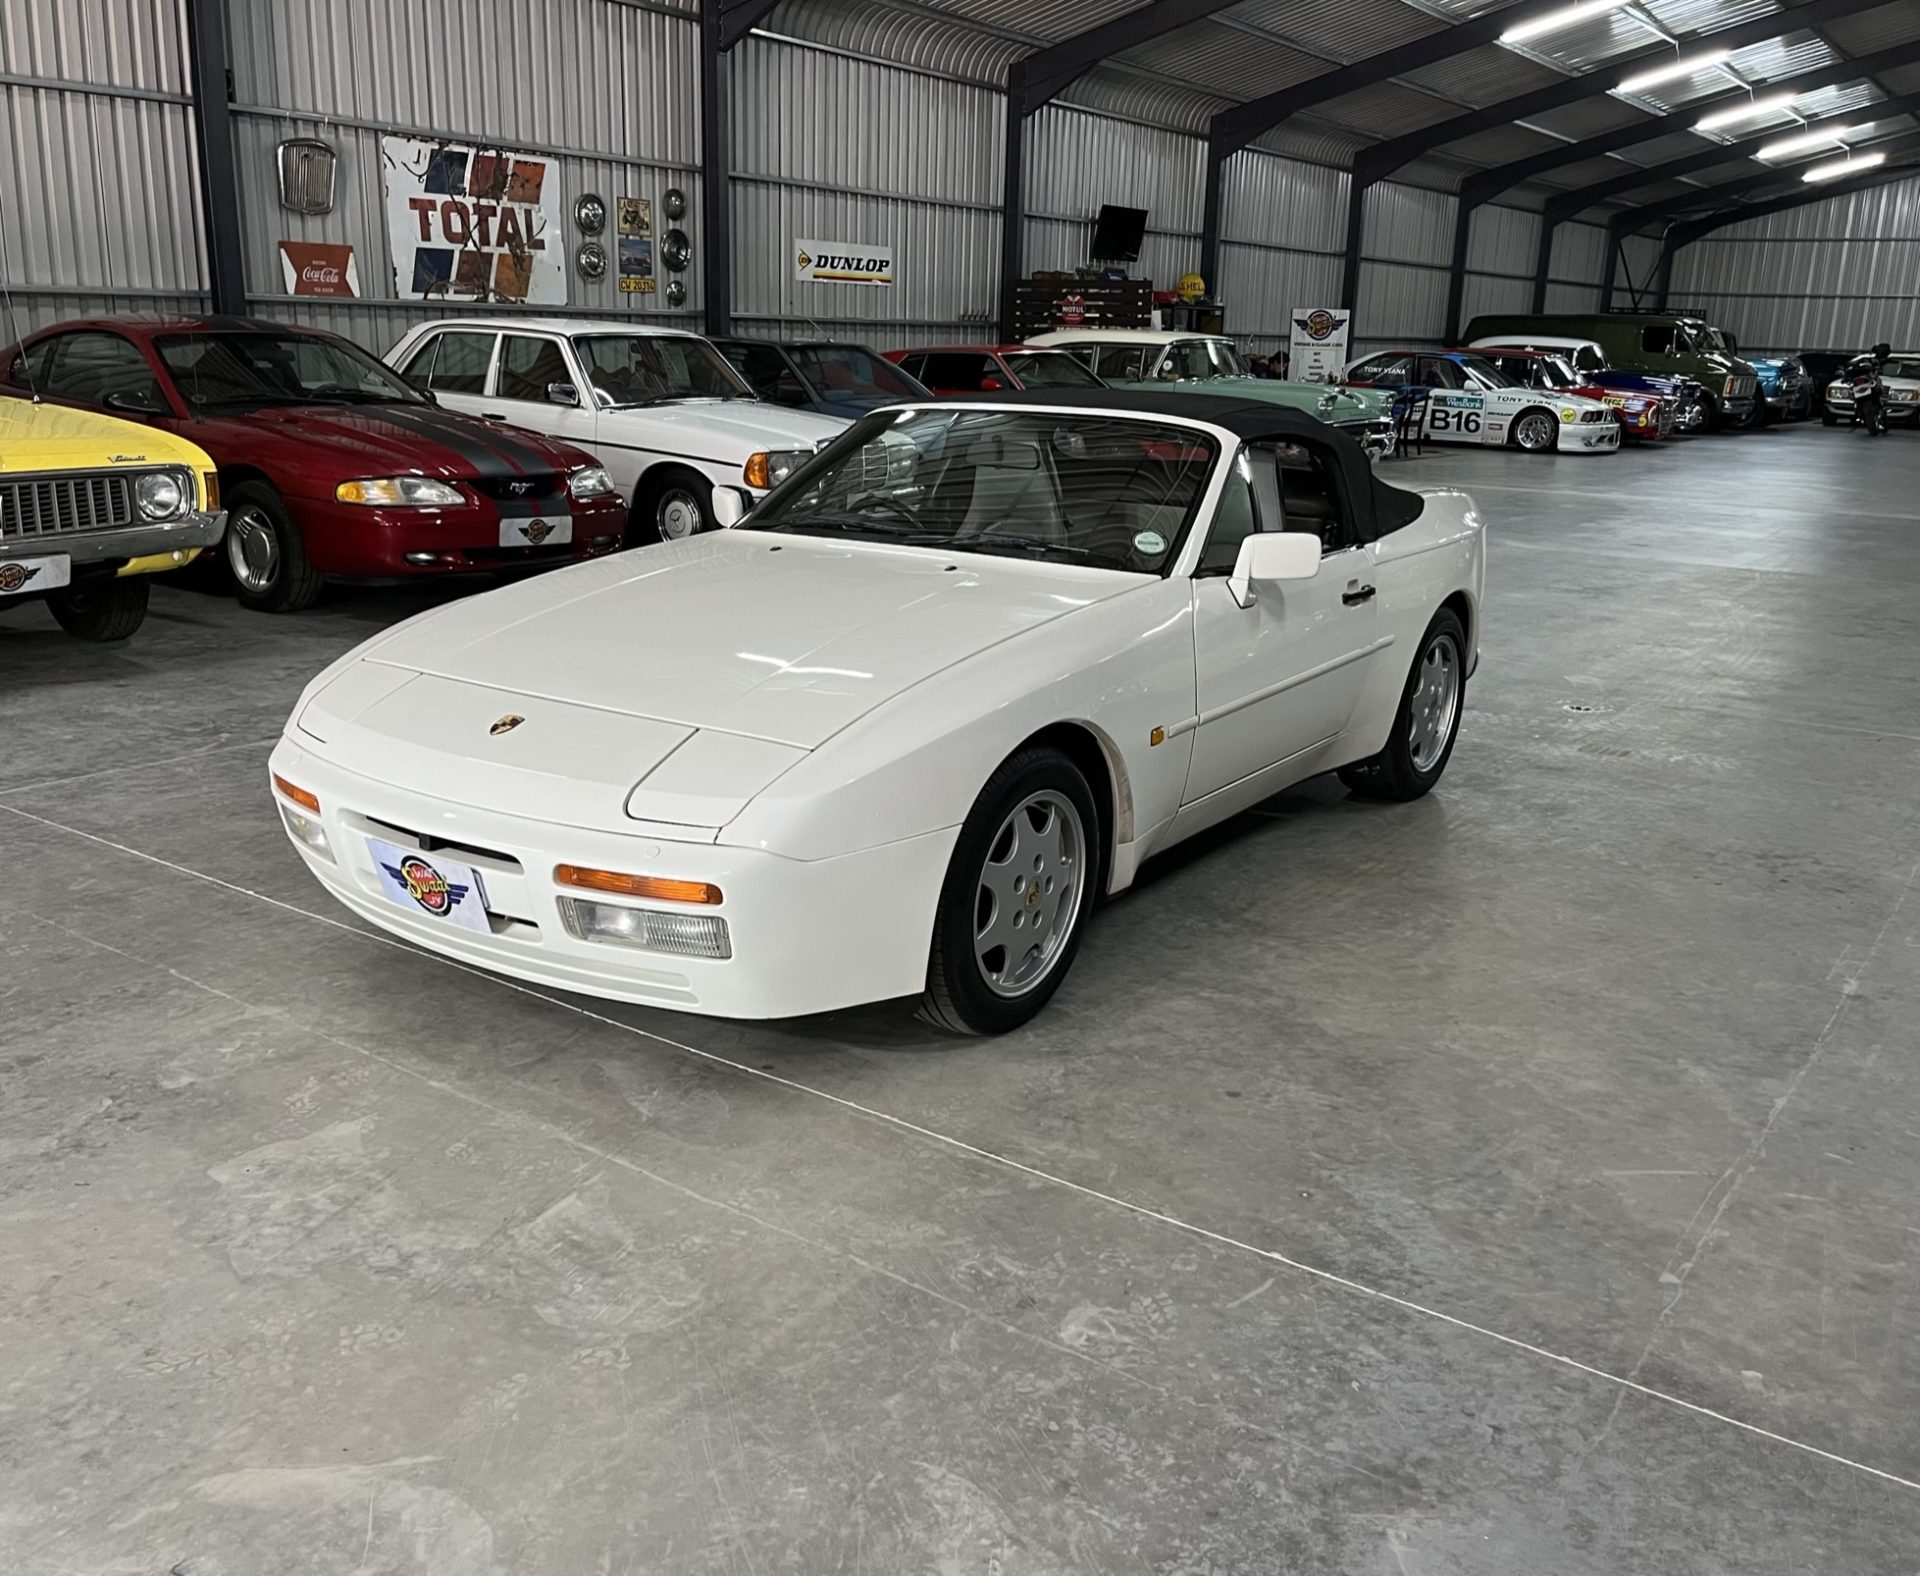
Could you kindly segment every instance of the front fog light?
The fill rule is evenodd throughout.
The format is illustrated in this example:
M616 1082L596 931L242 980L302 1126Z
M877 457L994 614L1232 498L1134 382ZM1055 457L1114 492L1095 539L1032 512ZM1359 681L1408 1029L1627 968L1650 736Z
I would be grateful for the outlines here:
M564 896L557 901L566 930L582 941L616 944L658 953L723 960L732 957L729 929L725 919L715 915L669 913Z
M297 843L330 862L335 861L325 830L319 821L285 804L278 807L289 836Z

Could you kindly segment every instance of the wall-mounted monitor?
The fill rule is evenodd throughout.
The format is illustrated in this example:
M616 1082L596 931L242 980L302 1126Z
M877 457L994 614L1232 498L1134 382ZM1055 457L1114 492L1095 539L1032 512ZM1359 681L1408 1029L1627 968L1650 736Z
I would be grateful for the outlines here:
M1090 253L1091 259L1099 261L1135 261L1140 257L1148 216L1147 211L1108 204L1101 207L1096 223Z

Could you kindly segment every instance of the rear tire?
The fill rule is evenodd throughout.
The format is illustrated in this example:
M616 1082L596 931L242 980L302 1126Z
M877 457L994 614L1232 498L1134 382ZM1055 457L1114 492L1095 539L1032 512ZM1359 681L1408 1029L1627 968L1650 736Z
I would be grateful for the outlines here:
M920 1016L950 1033L978 1035L1006 1033L1034 1017L1057 990L1071 965L1104 878L1104 834L1096 800L1084 774L1063 752L1044 747L1023 749L999 766L982 789L961 829L938 902Z
M717 529L718 523L712 512L710 497L713 484L703 475L683 468L663 465L649 472L642 482L632 512L628 538L633 546L685 539L693 535Z
M1466 648L1464 631L1457 615L1443 608L1429 624L1410 672L1386 747L1372 758L1338 769L1341 782L1357 796L1410 801L1425 795L1439 781L1450 759L1464 706Z
M301 611L319 598L325 581L308 560L301 532L275 488L265 482L245 482L229 490L227 534L221 545L222 558L240 604L252 610L277 613Z
M73 637L95 643L115 642L128 638L141 627L148 609L150 589L145 575L85 583L58 591L47 598L49 610L62 628Z

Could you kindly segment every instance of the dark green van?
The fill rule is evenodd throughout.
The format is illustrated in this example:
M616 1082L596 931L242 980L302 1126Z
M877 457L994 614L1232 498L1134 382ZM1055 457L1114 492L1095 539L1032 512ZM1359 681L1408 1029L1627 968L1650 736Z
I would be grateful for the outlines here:
M1598 342L1614 369L1691 377L1700 383L1709 412L1709 424L1745 425L1754 412L1758 383L1756 368L1739 357L1732 339L1697 315L1683 312L1620 311L1584 314L1486 314L1471 320L1462 339L1470 344L1496 337L1547 335L1583 338Z

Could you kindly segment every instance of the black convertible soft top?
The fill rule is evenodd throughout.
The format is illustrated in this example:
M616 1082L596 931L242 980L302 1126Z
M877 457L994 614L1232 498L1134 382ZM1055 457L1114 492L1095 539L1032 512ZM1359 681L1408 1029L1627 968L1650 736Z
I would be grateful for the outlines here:
M1352 522L1363 540L1371 540L1412 523L1424 510L1424 497L1381 480L1363 450L1352 438L1307 412L1267 401L1233 396L1130 389L1046 389L959 396L968 403L1094 411L1123 411L1143 416L1193 419L1218 426L1245 440L1310 439L1324 446L1339 465L1347 494L1363 517Z

